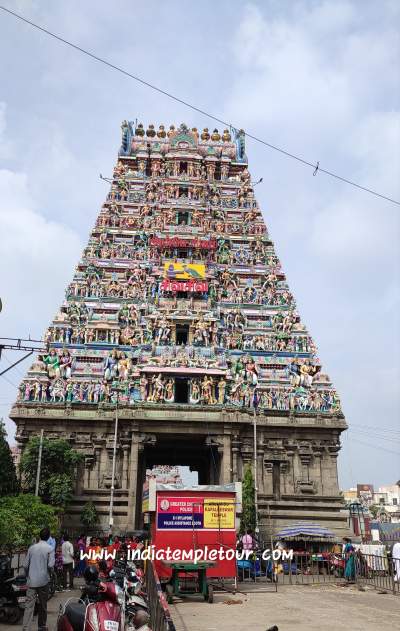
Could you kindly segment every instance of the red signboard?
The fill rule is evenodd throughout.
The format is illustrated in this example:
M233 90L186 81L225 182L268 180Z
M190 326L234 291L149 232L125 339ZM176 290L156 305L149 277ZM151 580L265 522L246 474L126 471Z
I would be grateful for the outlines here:
M207 577L236 577L236 561L234 557L236 548L235 509L236 496L235 492L225 492L202 490L169 490L161 491L157 489L154 507L150 506L151 516L151 539L155 550L159 552L167 549L183 551L203 550L205 555L209 555L211 551L230 551L231 555L218 560L216 565L207 570ZM162 580L168 579L171 575L171 569L164 564L161 559L155 561L156 570Z
M160 286L161 290L168 291L175 293L180 292L189 292L193 293L195 292L199 292L203 293L208 291L208 283L205 281L192 281L192 280L181 282L175 281L171 281L166 279L162 281Z
M150 245L154 247L163 248L187 248L198 249L215 250L217 246L217 243L215 239L208 239L210 240L196 238L194 239L184 239L177 237L169 237L163 238L157 237L153 237L150 241Z

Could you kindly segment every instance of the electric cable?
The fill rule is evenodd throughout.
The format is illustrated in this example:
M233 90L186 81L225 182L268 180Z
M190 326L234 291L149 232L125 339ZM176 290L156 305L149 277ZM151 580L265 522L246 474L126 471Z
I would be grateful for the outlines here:
M97 55L83 48L16 13L0 5L0 9L31 26L102 64L175 101L215 121L235 130L241 129L239 127L223 120L208 112L184 100L133 74ZM361 185L335 173L321 167L319 161L315 164L306 160L303 158L247 132L242 132L249 138L269 148L312 168L314 176L320 172L380 198L400 206L400 201L396 200L367 187Z

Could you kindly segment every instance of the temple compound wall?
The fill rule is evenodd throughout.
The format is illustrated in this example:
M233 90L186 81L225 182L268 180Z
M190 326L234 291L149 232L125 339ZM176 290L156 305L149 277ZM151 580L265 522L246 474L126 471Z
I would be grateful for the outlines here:
M19 395L10 415L17 424L17 440L22 447L43 428L47 437L64 437L83 455L68 524L79 529L79 514L86 501L93 500L98 508L102 527L107 530L115 423L118 416L114 513L114 530L129 531L142 525L141 492L146 470L156 465L186 465L199 472L199 483L226 483L241 480L246 466L254 466L254 427L256 423L257 477L261 532L266 536L279 527L301 519L316 521L340 533L346 530L337 478L337 456L340 449L340 433L347 428L337 393L321 366L316 346L302 322L256 200L245 154L244 132L190 130L185 126L156 129L123 121L119 160L110 179L110 190L67 291L65 299L44 337L44 348L20 385Z

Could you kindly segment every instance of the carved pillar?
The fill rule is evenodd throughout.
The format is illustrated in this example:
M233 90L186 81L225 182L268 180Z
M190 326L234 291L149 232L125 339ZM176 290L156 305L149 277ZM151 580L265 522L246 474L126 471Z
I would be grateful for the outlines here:
M272 494L275 500L280 501L282 493L286 491L281 483L281 476L282 474L286 475L288 464L287 455L282 440L269 440L267 447L266 454L264 458L264 463L269 471L270 470L272 474Z
M316 441L313 445L313 458L311 464L310 471L310 475L311 479L314 484L315 492L319 494L323 494L323 480L322 463L323 449L321 446L320 441Z
M141 497L141 489L138 484L144 482L145 475L142 480L139 480L138 475L139 462L140 452L144 451L144 446L154 446L156 443L156 436L153 434L139 434L137 430L133 430L131 436L129 474L128 505L127 524L126 523L127 528L135 528L138 518L137 512L138 498Z
M84 484L83 484L85 489L89 489L92 488L93 481L92 480L92 475L91 475L94 467L95 461L95 457L94 452L93 454L89 454L85 455L84 466Z
M139 452L139 436L137 432L133 430L131 437L129 473L129 484L128 503L127 526L128 530L134 528L136 520L137 483Z
M311 445L309 442L301 442L299 445L299 452L300 474L296 481L296 492L303 494L316 493L316 486L311 476L311 465L313 462L313 453Z
M323 480L324 494L329 495L338 495L339 491L337 465L337 459L340 448L339 440L333 440L328 445L326 451L323 456L323 463L322 468Z
M232 470L231 438L229 434L224 434L223 438L222 461L221 466L220 479L222 484L229 484L232 480Z
M237 436L234 436L232 443L232 481L239 481L239 469L238 471L239 464L238 459L240 456L240 441Z
M126 443L125 442L122 446L123 452L122 471L121 488L125 490L128 489L129 476L128 471L128 467L129 453L131 446L130 444Z

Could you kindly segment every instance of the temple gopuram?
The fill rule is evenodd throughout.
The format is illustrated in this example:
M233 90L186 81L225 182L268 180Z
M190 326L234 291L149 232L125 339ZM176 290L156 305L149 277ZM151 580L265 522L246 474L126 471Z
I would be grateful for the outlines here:
M337 463L341 432L347 428L338 395L320 364L315 345L300 317L256 200L247 162L244 131L215 131L158 126L122 122L122 144L108 194L60 308L45 335L46 352L39 356L20 385L18 398L10 415L17 425L17 440L22 449L30 437L43 429L47 438L66 437L72 446L83 454L67 525L80 528L79 515L86 501L95 502L103 528L107 530L113 455L115 419L118 414L114 508L114 530L126 532L142 526L141 495L147 471L158 466L187 466L198 473L199 484L224 484L241 480L246 466L254 467L254 426L256 422L257 476L260 529L263 536L293 521L310 520L333 529L338 535L347 528L338 486Z

